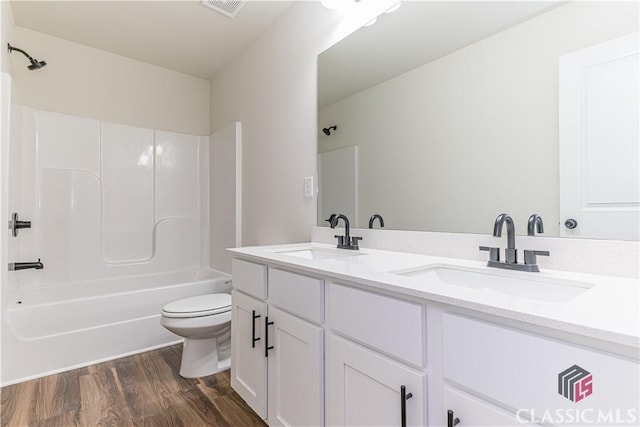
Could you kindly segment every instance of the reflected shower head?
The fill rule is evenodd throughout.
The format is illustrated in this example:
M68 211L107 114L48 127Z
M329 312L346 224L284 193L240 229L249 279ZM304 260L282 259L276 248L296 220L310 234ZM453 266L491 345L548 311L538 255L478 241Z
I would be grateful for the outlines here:
M38 61L33 58L23 50L18 48L12 47L9 43L7 44L9 53L13 51L17 51L23 54L29 60L31 64L28 67L29 70L36 70L41 68L47 65L45 61Z
M337 127L336 125L325 128L322 129L324 134L328 136L331 135L331 130L335 130L334 131L338 128Z
M34 70L39 69L47 65L45 61L40 61L32 60L31 65L28 66L29 71L30 70Z

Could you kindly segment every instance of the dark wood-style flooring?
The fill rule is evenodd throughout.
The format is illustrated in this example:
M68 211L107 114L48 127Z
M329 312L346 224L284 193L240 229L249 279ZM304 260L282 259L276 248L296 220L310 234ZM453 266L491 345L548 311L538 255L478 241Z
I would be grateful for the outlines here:
M255 426L262 427L267 426L231 388L229 371L198 379L184 379L178 374L181 357L181 344L45 377L1 388L1 426L53 426L57 427L78 426L182 426L186 427L209 426Z

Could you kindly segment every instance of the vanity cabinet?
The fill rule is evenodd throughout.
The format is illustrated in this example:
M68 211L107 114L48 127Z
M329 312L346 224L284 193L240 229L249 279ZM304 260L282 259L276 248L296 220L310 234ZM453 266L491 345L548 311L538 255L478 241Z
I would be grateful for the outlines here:
M638 409L638 390L640 370L637 362L576 345L456 314L445 313L443 317L443 377L448 384L444 391L444 411L453 410L456 417L468 425L507 425L522 424L522 420L558 425L580 425L596 423L602 425L619 423L623 418L637 423ZM480 398L473 398L455 389L460 387ZM494 402L504 408L512 408L511 414L488 403ZM629 413L633 414L634 420L626 418Z
M324 355L323 328L319 324L323 318L323 280L318 279L246 261L233 259L232 325L232 356L231 385L254 411L272 426L297 425L324 425Z
M232 340L232 387L270 426L419 426L612 425L635 425L640 418L639 398L640 372L637 358L612 354L601 344L572 335L551 330L461 308L454 305L414 298L389 290L329 277L314 277L308 273L235 259L233 263Z
M332 332L329 339L327 357L327 426L426 426L427 391L427 375L419 368L425 365L425 306L335 283L329 283L329 321Z
M327 411L327 425L334 426L426 426L426 374L383 356L376 352L332 334L329 340L328 364Z

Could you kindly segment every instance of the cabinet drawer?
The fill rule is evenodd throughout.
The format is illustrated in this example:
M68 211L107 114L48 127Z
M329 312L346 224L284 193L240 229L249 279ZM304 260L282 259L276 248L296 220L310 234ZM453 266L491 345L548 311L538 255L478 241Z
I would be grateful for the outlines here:
M423 367L426 363L425 307L420 305L373 293L337 284L331 283L329 289L329 316L331 328L336 331L387 354L398 358L418 367Z
M569 413L579 407L593 409L592 415L600 410L606 413L620 411L624 414L639 411L639 366L637 362L544 337L453 314L443 314L443 339L444 373L445 378L512 408L525 408L533 413L533 420L537 422L547 413ZM550 422L562 424L562 420L558 417ZM589 420L582 418L578 424L588 424Z
M460 426L496 427L530 426L537 425L527 422L526 413L525 411L520 418L515 414L506 411L480 399L471 396L467 394L449 387L444 387L444 409L443 414L445 421L441 424L445 424L448 409L453 411L453 417L460 420Z
M274 268L270 268L268 273L269 283L269 304L316 323L322 323L323 320L324 306L323 302L324 298L323 280L302 275Z
M266 266L238 259L232 259L232 279L234 288L261 299L266 299L267 295L267 268Z

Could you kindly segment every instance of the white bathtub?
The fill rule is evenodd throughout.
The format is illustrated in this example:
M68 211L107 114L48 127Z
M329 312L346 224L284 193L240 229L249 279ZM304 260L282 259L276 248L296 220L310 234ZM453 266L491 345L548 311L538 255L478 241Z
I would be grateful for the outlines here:
M2 324L2 386L135 353L179 342L181 338L170 333L160 325L160 310L167 303L179 299L197 295L219 292L231 292L231 276L209 269L195 268L170 273L134 276L50 286L8 292Z

